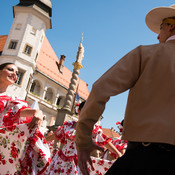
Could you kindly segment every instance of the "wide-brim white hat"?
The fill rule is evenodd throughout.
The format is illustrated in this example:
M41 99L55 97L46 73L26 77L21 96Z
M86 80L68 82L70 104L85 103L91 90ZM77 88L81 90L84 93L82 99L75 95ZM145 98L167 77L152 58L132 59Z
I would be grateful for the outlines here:
M148 14L146 16L145 20L146 24L150 30L158 34L159 34L160 30L160 26L163 20L164 19L170 17L175 17L175 4L168 7L159 7L155 8L148 12Z

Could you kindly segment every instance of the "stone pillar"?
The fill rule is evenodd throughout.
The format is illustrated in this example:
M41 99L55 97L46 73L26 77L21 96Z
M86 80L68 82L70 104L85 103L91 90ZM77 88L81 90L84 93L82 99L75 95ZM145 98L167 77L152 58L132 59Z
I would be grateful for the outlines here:
M63 108L65 110L71 111L73 103L74 98L74 94L76 87L77 82L80 69L83 67L81 63L84 56L84 46L83 48L82 43L80 43L78 52L77 53L77 58L75 63L73 63L74 67L73 74L72 72L72 77L70 82L68 92L66 96L65 102Z
M54 105L56 106L57 101L60 95L58 94L57 93L54 101Z
M83 67L81 63L84 57L84 48L82 44L83 43L80 43L77 54L76 61L77 62L73 63L74 67L73 74L72 72L72 77L70 82L69 87L64 104L62 109L58 109L58 111L55 124L56 126L61 125L62 125L64 121L71 120L72 120L72 117L73 113L71 112L72 106L74 102L73 103L74 98L74 94L76 87L78 77L80 69Z
M33 79L33 75L31 75L29 79L27 88L27 92L30 92L32 84L34 80Z
M42 95L42 99L44 100L47 90L47 87L44 87Z

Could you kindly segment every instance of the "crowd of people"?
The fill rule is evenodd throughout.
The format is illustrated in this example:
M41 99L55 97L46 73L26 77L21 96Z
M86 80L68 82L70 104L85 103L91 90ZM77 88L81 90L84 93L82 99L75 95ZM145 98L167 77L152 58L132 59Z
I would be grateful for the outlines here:
M81 174L81 172L78 166L77 152L75 144L76 126L76 122L74 121L65 121L63 125L58 127L56 131L52 134L46 137L47 142L48 141L52 141L53 140L61 142L60 149L56 150L56 153L54 154L53 155L51 163L45 174L46 175L51 175L62 174L60 175L69 174L73 174L77 175ZM93 140L98 146L103 147L103 145L107 149L111 151L117 157L121 157L122 153L113 145L110 138L103 134L101 126L100 127L97 123L92 131L93 135L93 137L92 135ZM90 174L105 174L105 173L110 167L113 163L113 161L109 161L109 160L97 157L95 153L93 153L91 157L93 162L94 167L92 170L89 166L89 170ZM80 116L80 113L85 103L86 102L82 102L79 106L78 113Z
M75 144L76 125L76 121L67 121L61 126L59 126L55 132L44 133L43 131L47 131L44 124L45 118L41 110L30 108L27 101L21 100L13 96L9 96L6 92L7 87L17 81L18 69L15 64L7 62L0 65L0 117L0 156L0 168L1 166L0 174L36 174L51 175L68 174L77 175L81 174L78 164L77 152ZM103 134L101 126L95 124L93 132L93 141L100 147L104 147L107 149L117 157L121 157L122 153L112 144L112 140ZM114 162L97 156L95 151L92 155L94 166L92 170L89 166L89 171L92 175L99 174L104 174ZM78 116L85 103L84 100L79 106L78 111ZM61 144L54 144L56 142Z
M175 132L173 128L175 121L174 95L175 83L175 5L168 7L159 7L151 10L146 16L146 23L149 28L158 35L159 44L150 45L137 47L122 58L94 83L88 99L80 104L78 110L79 122L71 121L66 121L63 125L58 127L56 131L43 134L41 128L44 116L41 110L33 109L29 107L28 102L9 95L6 92L8 86L16 82L18 74L18 69L15 64L8 62L0 65L0 174L4 175L8 174L21 175L70 175L100 175L129 174L134 175L159 174L163 175L172 173L174 169L175 149ZM128 101L124 119L121 123L117 122L121 136L114 139L113 140L105 135L97 122L105 109L105 105L112 96L119 94L129 89ZM101 150L100 157L95 150Z

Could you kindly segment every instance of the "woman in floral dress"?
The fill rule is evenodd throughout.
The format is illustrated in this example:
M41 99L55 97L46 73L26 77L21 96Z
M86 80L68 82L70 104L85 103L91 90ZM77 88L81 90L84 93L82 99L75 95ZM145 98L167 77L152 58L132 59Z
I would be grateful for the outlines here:
M117 148L115 149L119 149L117 150L120 151L123 156L125 152L127 147L127 141L123 140L122 139L123 126L124 120L120 121L122 122L117 121L116 124L118 126L120 135L119 137L113 139L115 140L112 141L113 145ZM114 153L109 151L108 149L103 157L109 160L116 160L118 157L118 155Z
M77 151L75 146L76 122L74 121L67 121L55 131L55 133L47 138L46 137L47 141L50 141L54 139L60 141L61 145L61 149L56 151L58 152L52 157L51 163L46 172L45 175L81 175L80 168L79 170L77 159ZM111 139L102 133L102 129L100 125L95 125L92 135L93 135L93 141L99 146L105 146L112 151L116 153L120 153L116 149L111 143ZM113 163L112 161L108 161L103 159L95 158L97 157L92 157L93 162L95 169L96 170L92 171L89 165L89 170L91 175L103 175L110 167Z
M11 97L6 94L6 90L8 86L14 83L17 79L18 70L16 66L12 63L5 63L0 65L0 175L8 174L9 175L19 174L22 175L32 175L39 174L43 173L49 164L50 160L50 153L46 141L44 137L39 130L38 126L42 120L43 116L42 112L40 110L30 109L27 102L16 98L17 97Z

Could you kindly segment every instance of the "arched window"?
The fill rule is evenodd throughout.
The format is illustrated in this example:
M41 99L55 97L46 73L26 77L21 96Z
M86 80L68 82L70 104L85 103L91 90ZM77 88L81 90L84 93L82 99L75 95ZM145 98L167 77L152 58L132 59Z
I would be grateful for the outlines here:
M48 88L46 93L44 99L52 103L53 103L53 90L50 88Z
M30 92L31 92L39 96L40 96L41 88L39 81L35 80L34 80L31 86Z
M57 100L56 104L57 106L60 105L62 98L63 97L59 97Z
M36 82L33 82L31 86L30 92L34 92L35 86L36 86Z

